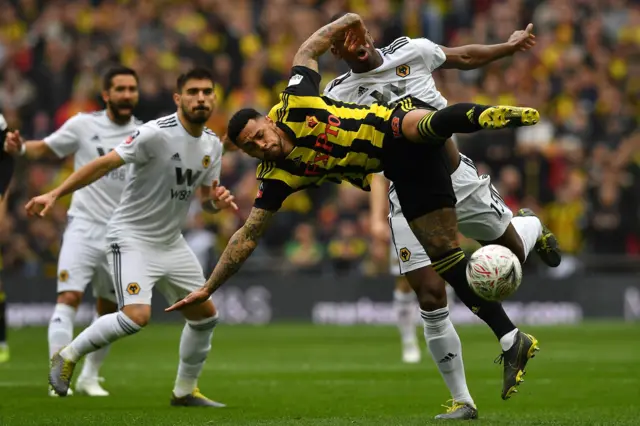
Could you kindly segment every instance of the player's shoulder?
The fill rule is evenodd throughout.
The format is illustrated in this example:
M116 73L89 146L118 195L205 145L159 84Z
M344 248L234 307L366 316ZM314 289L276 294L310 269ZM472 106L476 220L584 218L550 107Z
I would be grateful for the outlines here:
M344 83L350 78L352 74L352 73L351 69L349 71L335 78L328 83L324 91L325 96L326 95L333 91L335 92L341 90L339 89L342 88L337 86L343 85L342 87L344 87Z
M411 47L412 43L411 44L412 39L408 37L404 36L398 38L388 45L379 49L381 54L388 56L398 52L401 50L406 50Z
M135 126L141 126L146 123L142 120L136 117L137 116L132 116L132 121Z
M79 112L73 116L69 118L65 124L81 124L96 123L108 118L107 115L106 110L98 110L100 111L83 112Z
M155 129L166 129L177 128L179 124L177 115L178 114L174 113L172 114L148 121L145 126Z
M219 136L212 130L205 126L203 130L203 135L211 146L211 150L216 154L222 154L223 149L223 145L221 140Z

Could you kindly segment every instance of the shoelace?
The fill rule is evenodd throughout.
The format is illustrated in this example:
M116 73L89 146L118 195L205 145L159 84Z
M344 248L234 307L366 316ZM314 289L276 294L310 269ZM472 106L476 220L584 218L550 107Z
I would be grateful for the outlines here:
M462 403L460 403L452 399L450 399L446 401L448 402L446 403L451 403L451 405L442 405L442 407L446 408L446 413L451 413L463 407L465 405Z

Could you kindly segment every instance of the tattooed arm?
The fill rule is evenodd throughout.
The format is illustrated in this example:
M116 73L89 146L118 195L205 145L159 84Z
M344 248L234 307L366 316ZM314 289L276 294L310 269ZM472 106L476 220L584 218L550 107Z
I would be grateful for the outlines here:
M333 41L336 38L342 37L347 30L354 30L352 38L347 37L345 43L349 43L356 48L360 45L365 43L364 39L365 31L363 22L358 14L349 13L317 30L301 46L294 57L293 66L304 66L318 72L318 66L317 58L330 49Z
M245 223L231 238L220 259L217 263L211 275L205 284L207 291L211 294L215 292L219 287L238 271L257 246L259 239L267 228L275 212L270 211L254 207Z

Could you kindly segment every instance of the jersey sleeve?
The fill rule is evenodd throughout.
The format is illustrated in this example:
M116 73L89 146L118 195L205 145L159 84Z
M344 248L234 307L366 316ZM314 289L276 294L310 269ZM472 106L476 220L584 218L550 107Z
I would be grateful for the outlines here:
M44 139L44 141L51 150L60 158L66 157L76 152L80 146L80 140L79 131L82 126L83 118L83 114L79 113L68 120L56 131Z
M295 191L285 183L283 181L272 179L265 179L261 181L254 203L254 207L270 211L275 211L279 210L286 198Z
M294 66L291 71L291 77L283 93L298 96L320 96L320 87L321 77L319 73L305 66Z
M204 181L206 185L210 185L214 180L218 180L220 183L221 167L223 151L222 143L218 141L217 144L220 146L215 148L212 153L212 165L207 169L207 173Z
M443 64L446 60L446 56L440 46L425 38L417 38L411 40L422 56L424 62L427 67L429 72L432 72Z
M148 162L153 156L153 141L156 137L158 130L149 125L143 125L130 136L125 139L122 143L115 148L115 150L125 163L131 163L142 164Z

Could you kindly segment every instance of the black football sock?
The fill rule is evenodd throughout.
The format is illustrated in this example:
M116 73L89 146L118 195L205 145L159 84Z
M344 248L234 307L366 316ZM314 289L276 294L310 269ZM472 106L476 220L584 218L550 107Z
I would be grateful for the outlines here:
M472 133L483 129L478 123L478 118L483 111L490 107L488 106L470 103L459 103L424 116L418 123L418 130L421 136L427 140L440 139L447 139L451 137L453 133Z
M468 284L466 276L466 269L468 262L463 251L458 247L438 257L432 257L432 266L437 273L447 282L453 287L458 297L473 313L484 321L492 330L498 339L517 328L507 315L500 303L486 301L474 293Z

